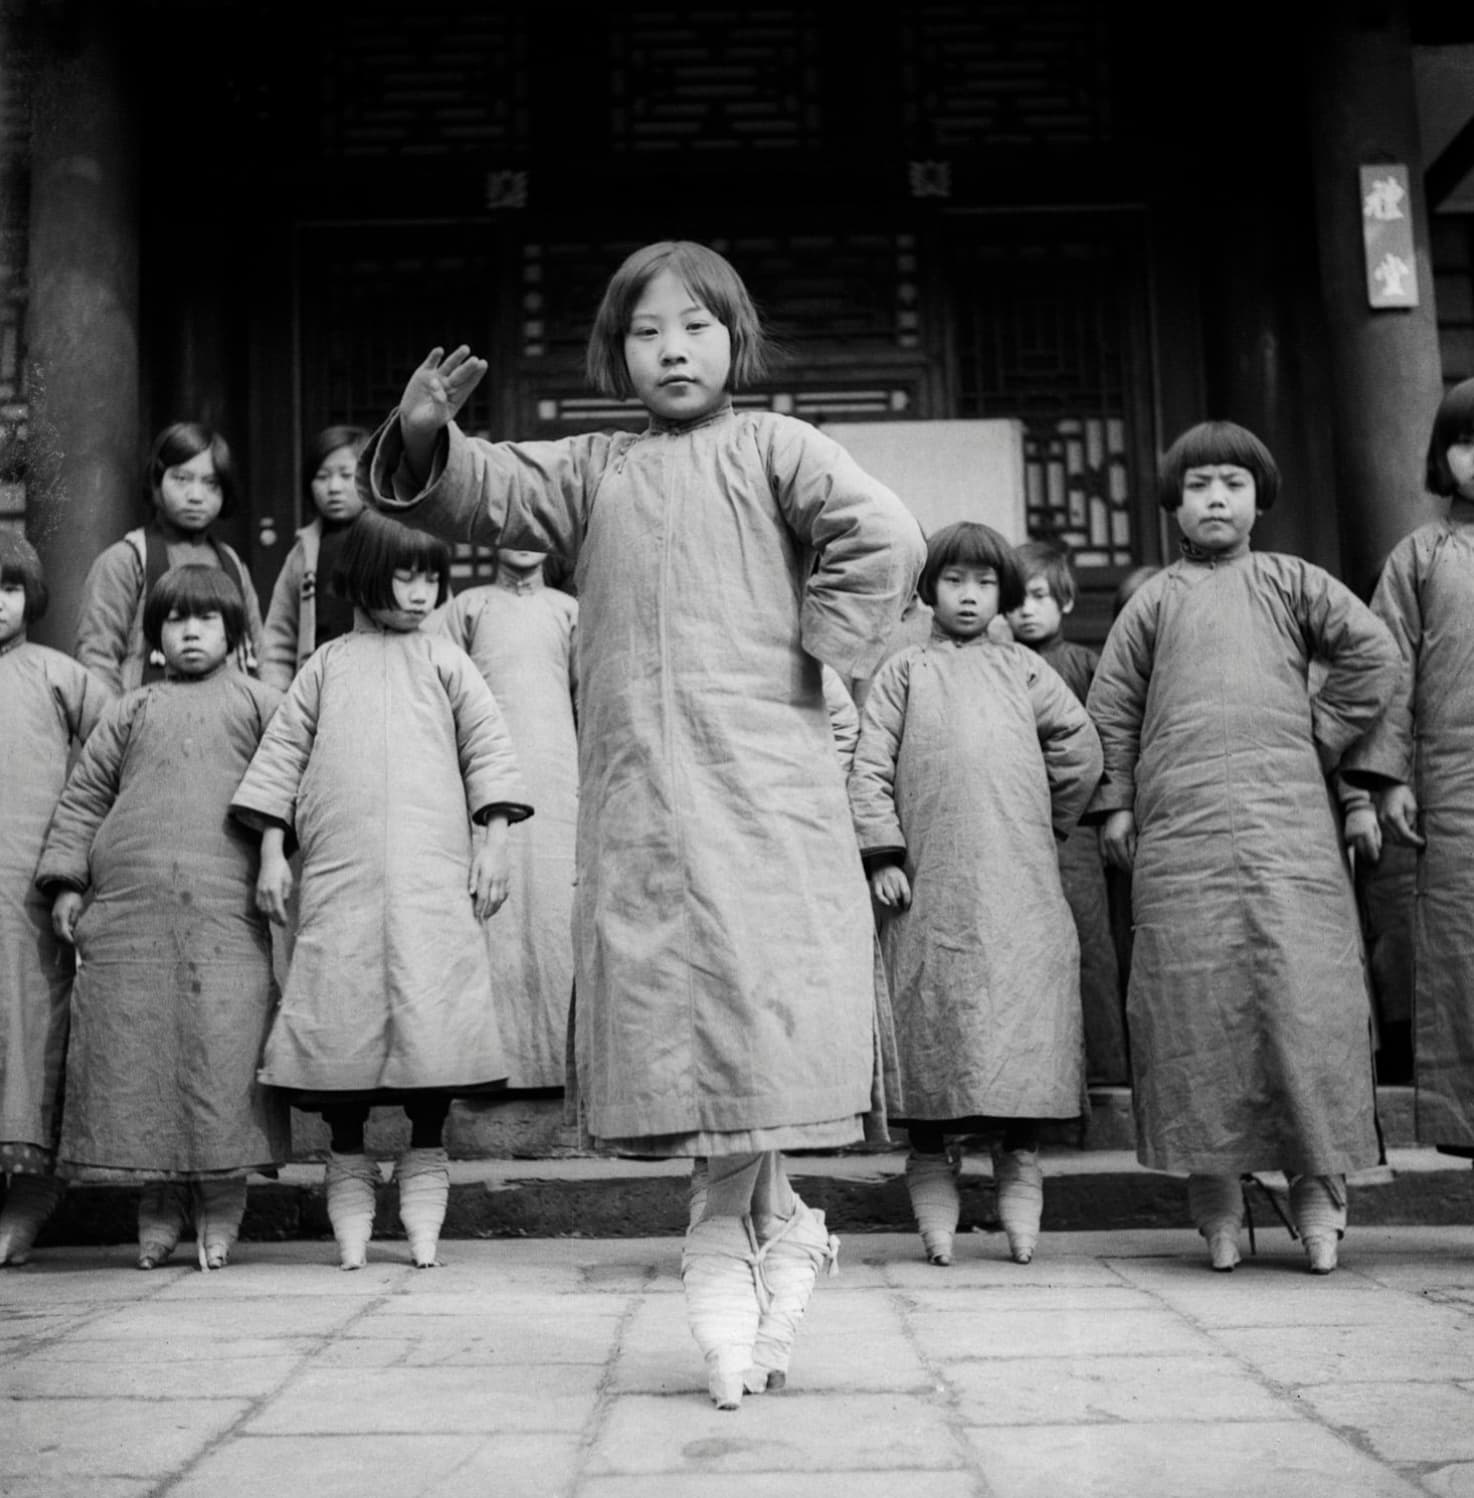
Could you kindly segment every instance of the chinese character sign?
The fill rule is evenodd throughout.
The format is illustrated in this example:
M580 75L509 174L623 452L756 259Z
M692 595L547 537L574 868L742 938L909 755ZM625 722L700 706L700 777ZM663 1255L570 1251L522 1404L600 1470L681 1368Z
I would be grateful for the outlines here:
M1419 303L1407 168L1403 165L1360 166L1361 201L1368 302L1372 309L1415 307Z

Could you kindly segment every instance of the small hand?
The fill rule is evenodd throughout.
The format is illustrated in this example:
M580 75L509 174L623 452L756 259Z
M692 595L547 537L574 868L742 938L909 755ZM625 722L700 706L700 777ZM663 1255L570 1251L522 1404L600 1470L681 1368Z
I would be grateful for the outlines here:
M1369 805L1356 807L1347 813L1344 825L1344 840L1352 850L1358 862L1364 861L1374 865L1379 861L1382 845L1382 833L1375 810Z
M400 401L400 421L406 440L432 438L456 416L486 373L488 366L485 360L471 354L468 345L460 345L447 355L441 346L434 347L409 378Z
M478 920L485 921L499 910L508 897L510 884L510 860L503 842L488 840L476 850L470 871L469 890L473 903L473 910Z
M1379 820L1386 831L1395 841L1416 848L1424 848L1426 840L1417 832L1418 803L1412 788L1404 783L1393 786L1377 795L1377 808Z
M293 878L289 862L284 856L263 852L256 888L256 901L258 909L274 924L285 925L288 918L288 907L293 887Z
M69 944L74 944L76 926L84 904L84 896L75 890L65 889L58 893L53 902L51 917L53 931L57 938Z
M1109 815L1101 828L1100 843L1106 863L1129 874L1133 869L1137 843L1137 835L1134 813L1129 810L1118 810Z
M911 901L911 888L903 869L898 865L886 865L874 871L869 878L872 894L877 903L888 908L907 910Z

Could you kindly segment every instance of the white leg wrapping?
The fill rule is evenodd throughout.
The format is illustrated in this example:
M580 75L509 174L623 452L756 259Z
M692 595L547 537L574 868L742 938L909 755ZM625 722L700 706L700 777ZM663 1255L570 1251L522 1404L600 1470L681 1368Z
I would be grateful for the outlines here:
M192 1192L195 1218L199 1265L202 1270L222 1269L228 1262L230 1253L238 1239L247 1199L247 1184L244 1176L204 1180L193 1183Z
M1297 1176L1290 1179L1290 1200L1291 1214L1309 1257L1310 1272L1327 1275L1337 1267L1338 1243L1347 1225L1347 1198L1345 1176Z
M1220 1272L1230 1272L1240 1261L1238 1242L1245 1215L1243 1190L1237 1175L1189 1175L1188 1186L1189 1213L1193 1224L1208 1243L1212 1268Z
M436 1267L440 1232L447 1210L449 1186L448 1153L443 1147L410 1149L398 1160L395 1173L399 1188L399 1215L407 1236L414 1264L423 1268Z
M745 1377L751 1370L760 1314L759 1287L757 1276L757 1244L750 1217L721 1216L704 1219L688 1229L682 1260L681 1271L690 1328L706 1362L710 1396L719 1409L732 1410L740 1406Z
M912 1150L905 1161L905 1178L913 1211L929 1262L944 1267L952 1262L953 1244L960 1213L960 1193L958 1183L961 1159L947 1154L924 1154Z
M138 1234L139 1250L137 1264L140 1269L150 1270L164 1263L171 1255L182 1233L188 1210L186 1188L176 1183L152 1182L143 1187L138 1206Z
M0 1264L22 1265L28 1261L35 1239L60 1200L66 1184L54 1175L14 1174L10 1179L4 1206L0 1210Z
M1016 1263L1027 1264L1032 1259L1039 1235L1043 1200L1043 1179L1036 1149L1019 1149L1006 1151L997 1146L992 1156L999 1217L1008 1239L1011 1256Z
M341 1267L347 1271L364 1266L374 1219L379 1172L377 1165L364 1154L341 1154L330 1151L325 1179L327 1210L339 1250Z
M797 1331L821 1270L830 1275L836 1274L840 1239L828 1231L823 1211L810 1208L798 1198L794 1212L786 1218L768 1218L760 1224L757 1268L761 1314L752 1353L752 1372L745 1385L749 1393L781 1389L786 1385L788 1368ZM764 1285L767 1291L766 1304L762 1304Z

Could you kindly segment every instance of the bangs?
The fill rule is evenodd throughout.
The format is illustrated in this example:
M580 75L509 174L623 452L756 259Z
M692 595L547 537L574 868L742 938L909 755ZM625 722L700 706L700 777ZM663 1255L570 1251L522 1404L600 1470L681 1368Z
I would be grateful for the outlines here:
M1430 492L1446 497L1455 494L1457 485L1448 467L1446 455L1449 447L1474 442L1474 378L1453 387L1444 397L1435 416L1427 454L1426 483Z
M929 541L927 559L918 584L918 592L925 603L934 606L936 581L941 571L950 566L964 566L993 569L998 579L1000 612L1009 612L1023 601L1024 587L1013 549L999 532L980 522L957 522L938 531Z
M393 583L395 570L421 571L438 578L437 606L445 602L449 594L451 550L437 538L391 519L374 510L365 509L348 525L332 581L338 595L366 611L395 609Z
M21 587L25 596L24 618L28 624L44 616L49 596L40 557L32 544L17 531L0 527L0 582L9 587Z
M1162 459L1159 482L1159 501L1163 510L1174 511L1181 506L1183 480L1188 470L1207 466L1230 465L1247 469L1255 479L1257 508L1264 511L1270 508L1278 494L1280 475L1274 459L1260 439L1247 429L1233 422L1207 421L1194 426L1177 438Z
M1076 588L1068 551L1061 545L1051 541L1029 541L1014 550L1014 557L1025 587L1036 578L1044 578L1056 603L1064 610L1068 610L1076 601Z
M243 637L245 629L245 605L240 591L231 577L219 568L196 564L172 567L161 577L150 592L144 609L143 628L146 640L153 649L161 649L161 629L170 616L201 618L214 612L221 615L229 645L233 650Z

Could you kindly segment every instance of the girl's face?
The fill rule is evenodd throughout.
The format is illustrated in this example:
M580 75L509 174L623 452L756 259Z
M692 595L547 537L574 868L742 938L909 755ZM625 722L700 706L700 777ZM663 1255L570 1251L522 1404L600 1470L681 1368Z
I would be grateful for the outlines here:
M219 611L210 611L200 614L182 614L172 610L161 626L160 635L161 648L167 664L176 674L189 677L206 676L223 664L230 650L224 618Z
M959 563L943 566L935 582L934 622L947 634L955 639L970 640L983 634L998 611L999 586L997 573L992 567Z
M0 582L0 648L16 640L26 638L26 598L24 586L18 582Z
M1190 468L1185 472L1182 483L1182 502L1177 514L1179 527L1190 542L1205 551L1217 555L1234 554L1245 549L1258 513L1256 483L1249 469L1226 463Z
M223 502L222 488L211 454L207 449L185 462L166 469L160 482L156 503L162 518L179 531L192 535L202 535L220 514Z
M357 456L353 447L343 446L328 454L312 478L311 493L315 507L326 520L336 523L347 523L363 510L363 503L357 492L355 478Z
M1063 609L1053 594L1048 580L1041 575L1027 580L1023 602L1006 616L1016 639L1031 646L1044 645L1059 637L1062 631L1062 619L1068 610Z
M725 402L731 366L731 340L728 328L703 306L669 269L662 269L648 281L632 314L624 345L626 365L635 394L651 413L674 422L690 422L708 414Z
M396 607L371 611L371 617L384 628L397 632L413 632L419 629L436 605L439 588L439 577L434 573L408 568L396 568L392 579L392 592Z
M1464 498L1474 499L1474 434L1468 434L1462 439L1446 448L1446 461L1459 495Z

